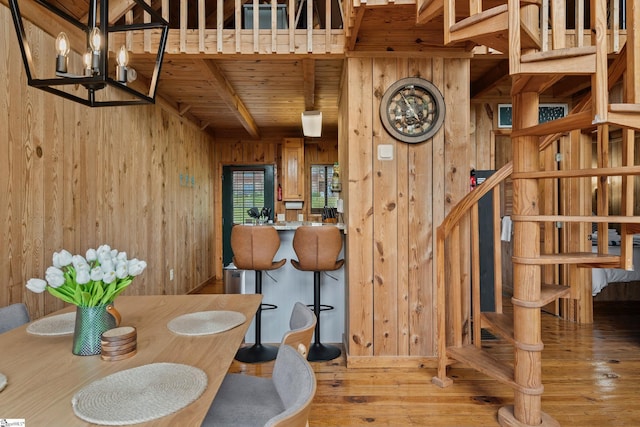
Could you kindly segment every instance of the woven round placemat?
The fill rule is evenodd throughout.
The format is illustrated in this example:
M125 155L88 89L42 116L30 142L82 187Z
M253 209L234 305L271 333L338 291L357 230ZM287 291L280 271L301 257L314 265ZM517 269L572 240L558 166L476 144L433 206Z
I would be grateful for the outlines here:
M197 399L206 390L208 379L206 373L198 368L187 365L171 363L154 363L118 372L96 381L83 388L72 397L73 410L78 417L88 422L103 425L129 425L153 420L173 413L185 407Z
M208 311L198 312L182 315L175 318L170 321L167 326L173 333L184 335L204 335L213 334L225 331L241 325L246 321L246 317L241 313L233 311L222 311Z
M75 325L76 311L73 312L50 316L42 318L28 325L26 329L28 333L35 335L45 335L49 336L73 334Z
M7 378L4 374L0 373L0 391L2 391L5 387L7 383Z

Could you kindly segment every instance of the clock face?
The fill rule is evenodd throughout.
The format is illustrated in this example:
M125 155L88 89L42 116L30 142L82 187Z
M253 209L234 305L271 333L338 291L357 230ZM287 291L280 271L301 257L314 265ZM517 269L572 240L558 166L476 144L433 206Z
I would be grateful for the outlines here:
M420 78L412 77L402 79L390 86L382 97L380 108L381 120L385 128L394 138L407 143L419 143L431 138L440 128L444 120L445 111L444 100L439 90L430 82Z

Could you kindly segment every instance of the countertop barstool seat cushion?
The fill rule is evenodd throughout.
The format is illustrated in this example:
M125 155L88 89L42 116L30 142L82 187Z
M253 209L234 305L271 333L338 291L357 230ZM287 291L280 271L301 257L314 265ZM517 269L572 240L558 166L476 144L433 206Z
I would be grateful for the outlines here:
M323 361L335 359L341 354L341 350L335 345L325 345L321 343L320 318L321 311L334 310L334 306L321 304L321 272L337 270L344 265L344 259L338 259L343 244L341 232L336 226L301 226L296 229L292 244L298 260L292 259L291 263L297 269L303 271L312 271L314 275L314 293L313 310L317 319L314 334L314 342L311 346L307 358L311 361Z
M316 391L316 383L315 374L312 368L302 355L288 345L279 346L278 354L275 363L272 378L265 378L241 374L227 374L202 424L207 427L273 427L278 426L301 427L306 425L311 404Z
M291 262L296 269L304 271L331 271L339 269L344 263L344 259L338 260L337 259L342 248L342 238L340 230L334 226L301 226L296 229L293 240L293 248L299 260L292 259Z
M238 269L249 270L273 270L281 267L286 263L286 259L275 261L273 260L280 246L280 238L276 229L270 226L236 225L232 228L231 237L231 245L233 252L233 263Z
M262 271L267 270L274 270L280 268L286 263L286 258L278 261L273 260L280 246L280 236L273 226L236 225L231 230L231 245L233 253L233 263L238 269L255 271L255 293L262 293ZM263 345L261 341L261 311L276 309L277 305L263 303L255 314L255 344L238 350L235 359L247 363L254 363L270 361L275 359L277 354L277 346Z
M5 307L0 308L0 334L30 322L30 318L25 303L16 303Z

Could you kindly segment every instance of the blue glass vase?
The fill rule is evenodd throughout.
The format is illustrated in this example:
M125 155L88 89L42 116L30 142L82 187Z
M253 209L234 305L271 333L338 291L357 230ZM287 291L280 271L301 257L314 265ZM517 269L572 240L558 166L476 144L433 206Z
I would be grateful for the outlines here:
M101 353L101 337L102 333L117 326L120 322L120 318L119 314L112 303L90 307L77 306L72 350L73 354L83 356L96 355Z

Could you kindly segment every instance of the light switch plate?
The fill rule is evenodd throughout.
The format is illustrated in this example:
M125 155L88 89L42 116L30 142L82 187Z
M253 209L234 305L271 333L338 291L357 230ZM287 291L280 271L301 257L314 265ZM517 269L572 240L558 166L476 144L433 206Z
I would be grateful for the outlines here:
M379 144L378 147L378 160L393 160L393 145L387 144Z

